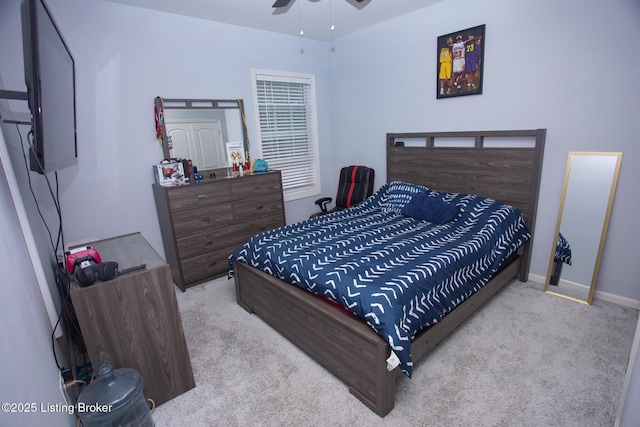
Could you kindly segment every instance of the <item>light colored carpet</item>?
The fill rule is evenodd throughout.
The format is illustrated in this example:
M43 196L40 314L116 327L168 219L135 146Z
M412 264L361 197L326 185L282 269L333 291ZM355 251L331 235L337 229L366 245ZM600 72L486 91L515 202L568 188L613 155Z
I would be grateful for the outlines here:
M613 426L639 311L598 300L591 307L542 293L540 284L514 281L447 338L415 367L412 380L403 376L398 380L395 407L385 418L378 417L349 393L347 386L282 337L259 318L246 312L236 304L233 282L221 278L177 294L196 383L195 388L156 408L153 418L157 426L445 426Z

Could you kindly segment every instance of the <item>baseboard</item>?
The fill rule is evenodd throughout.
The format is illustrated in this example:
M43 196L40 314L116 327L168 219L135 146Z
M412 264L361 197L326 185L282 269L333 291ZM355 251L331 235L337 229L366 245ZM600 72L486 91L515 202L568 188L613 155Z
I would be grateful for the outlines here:
M638 300L620 296L606 292L596 290L594 294L594 298L614 303L619 305L636 309L640 310L640 301ZM543 285L546 281L546 277L530 273L527 280ZM577 287L586 288L586 286L570 282L564 282L573 287Z
M530 273L528 277L528 281L530 281L544 285L546 278L545 276L535 275L537 274Z
M612 302L624 306L640 310L640 301L629 298L616 295L604 292L596 291L594 297L602 300Z

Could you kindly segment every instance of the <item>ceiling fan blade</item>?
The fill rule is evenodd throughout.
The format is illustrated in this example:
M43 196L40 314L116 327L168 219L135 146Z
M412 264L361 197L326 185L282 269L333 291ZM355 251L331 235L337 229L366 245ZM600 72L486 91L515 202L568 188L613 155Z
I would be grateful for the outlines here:
M276 0L274 4L271 6L274 8L283 8L288 6L295 0ZM361 3L365 1L366 0L354 0L358 3Z
M292 1L290 0L276 0L272 7L275 8L285 7ZM359 0L361 1L363 0Z

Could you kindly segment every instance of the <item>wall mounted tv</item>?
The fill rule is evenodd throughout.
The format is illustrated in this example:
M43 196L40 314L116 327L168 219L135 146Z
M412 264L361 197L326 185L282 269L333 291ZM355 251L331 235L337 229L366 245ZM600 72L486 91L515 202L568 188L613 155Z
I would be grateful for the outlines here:
M30 170L44 174L77 164L76 114L75 91L75 63L73 57L58 28L44 0L23 0L21 6L24 63L28 102L31 112L32 132L33 136L30 151Z

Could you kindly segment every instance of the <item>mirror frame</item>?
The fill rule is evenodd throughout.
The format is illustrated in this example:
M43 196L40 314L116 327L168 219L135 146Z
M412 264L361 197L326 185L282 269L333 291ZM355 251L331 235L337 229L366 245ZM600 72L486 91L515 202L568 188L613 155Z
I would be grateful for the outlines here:
M154 103L156 112L157 128L157 135L161 140L164 159L171 158L168 146L166 142L168 140L164 117L164 111L170 109L177 110L228 109L238 109L240 112L243 137L243 150L245 153L249 151L249 143L245 112L244 111L244 103L242 99L228 100L230 99L182 99L176 98L172 99L166 98L156 97ZM226 175L226 167L209 169L199 169L198 172L204 176L218 174L225 172L221 176Z
M619 175L623 152L593 152L571 151L568 156L559 210L548 268L543 292L584 304L591 305L594 296L596 283L606 236L608 227ZM575 156L607 156L616 157L616 162L611 184L605 215L602 226L599 243L587 299L583 300L557 292L549 290L550 282L553 271L557 241L560 231L569 180L573 161Z

